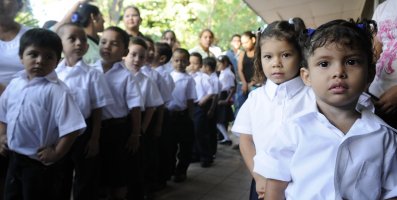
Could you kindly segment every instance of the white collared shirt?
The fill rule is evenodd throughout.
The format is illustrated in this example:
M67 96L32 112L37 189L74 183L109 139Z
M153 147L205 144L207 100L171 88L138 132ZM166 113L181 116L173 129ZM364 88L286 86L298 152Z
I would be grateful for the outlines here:
M215 90L213 85L211 83L210 78L207 74L203 73L198 73L197 76L194 77L195 82L197 98L194 102L198 102L204 97L208 95L217 94Z
M145 108L146 107L157 107L164 104L164 102L158 89L156 84L148 77L140 71L136 72L138 73L131 72L134 76L137 81L140 88L141 93Z
M278 85L268 79L265 85L258 88L250 93L248 98L240 109L233 124L232 131L238 134L247 134L252 136L256 151L257 152L265 148L266 144L274 137L274 135L280 132L278 128L282 122L291 117L302 112L307 108L315 104L315 97L310 88L305 85L299 76L293 79Z
M112 95L103 74L97 70L90 66L89 66L82 60L76 63L76 65L72 67L66 65L65 59L60 62L55 70L60 80L62 80L69 88L74 99L78 105L85 119L89 118L93 109L104 107L106 105L115 103L114 102Z
M279 130L280 134L275 135L265 151L258 152L254 159L254 172L268 178L290 182L285 192L286 199L303 199L308 200L327 199L331 200L338 199L363 200L388 199L397 195L397 141L395 131L369 110L365 109L361 112L361 118L357 119L348 132L344 134L327 120L314 105L313 111L297 117L282 124Z
M223 70L220 71L219 80L219 81L221 84L221 91L228 91L233 87L235 87L235 76L233 72L231 71L230 67L228 67Z
M187 109L187 100L194 100L197 98L196 95L195 83L194 79L190 76L188 74L175 71L174 71L170 73L173 80L175 83L175 87L172 93L172 99L166 106L168 110L175 111L182 111L186 109Z
M210 76L209 74L210 78L210 81L213 86L214 90L216 94L220 94L222 86L216 73L217 72L213 72Z
M172 91L175 86L173 82L171 77L170 77L169 73L165 73L161 74L160 72L155 70L150 67L146 66L144 66L139 70L148 77L154 82L155 82L160 93L164 102L166 102L170 101L172 97L171 95Z
M132 108L136 107L140 107L141 110L144 110L144 105L138 82L136 80L129 70L125 68L121 62L117 62L113 64L112 68L105 73L104 74L111 92L115 102L116 103L105 106L102 111L103 115L103 119L118 118L126 117L129 113ZM99 59L95 64L95 68L99 70L103 73L102 63Z
M169 74L174 70L173 65L172 67L172 62L170 59L170 61L163 65L156 67L155 70L159 72L159 73L163 75L164 73Z
M85 121L78 107L70 94L66 85L58 79L56 73L52 72L44 77L39 77L29 80L25 71L20 71L10 83L0 98L0 121L7 123L7 142L9 149L16 152L30 157L34 159L38 159L37 154L39 148L52 146L57 143L60 138L75 131L81 130L86 127Z

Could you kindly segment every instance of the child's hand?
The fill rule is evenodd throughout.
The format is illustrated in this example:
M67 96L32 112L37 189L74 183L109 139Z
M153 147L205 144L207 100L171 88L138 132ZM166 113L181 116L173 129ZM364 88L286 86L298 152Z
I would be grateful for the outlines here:
M256 186L256 191L258 195L258 199L263 199L265 194L266 184L266 179L263 177L259 175L258 174L255 178Z
M385 113L390 114L394 112L396 112L397 106L397 86L394 86L382 94L377 102L375 102L375 106Z
M91 158L95 156L99 153L99 141L97 139L91 138L88 142L85 150L86 158Z
M43 147L39 149L37 155L40 161L44 164L50 164L56 162L59 158L59 157L56 152L54 147Z
M131 134L129 138L128 139L126 146L128 152L133 154L133 153L137 152L138 149L140 145L140 136L132 134Z
M7 141L7 137L5 133L4 135L0 135L0 155L6 156L6 152L8 151Z

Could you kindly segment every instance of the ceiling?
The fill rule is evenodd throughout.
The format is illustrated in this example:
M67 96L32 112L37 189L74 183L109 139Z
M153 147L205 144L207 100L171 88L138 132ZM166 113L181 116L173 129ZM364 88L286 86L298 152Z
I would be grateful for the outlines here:
M287 20L293 17L301 17L305 22L306 26L315 28L319 25L334 19L346 19L351 18L356 19L361 16L362 16L366 2L366 0L245 0L246 3L267 23L277 20Z

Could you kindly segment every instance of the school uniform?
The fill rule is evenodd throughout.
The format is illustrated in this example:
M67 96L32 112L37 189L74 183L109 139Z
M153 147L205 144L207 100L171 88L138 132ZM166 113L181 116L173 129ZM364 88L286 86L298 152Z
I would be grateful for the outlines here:
M151 120L146 131L142 136L141 140L140 153L142 153L143 158L141 168L142 169L137 171L143 171L144 177L143 185L144 189L145 195L151 195L153 194L157 176L158 156L158 138L155 137L151 131L154 129L155 123L152 123L154 115L153 115ZM140 70L136 73L132 72L140 87L140 89L144 103L145 108L153 107L155 108L160 106L164 104L164 102L156 84L147 76ZM137 190L137 187L142 187L141 183L131 180L134 183L130 186L131 190ZM145 112L142 112L142 119L144 118Z
M252 136L253 142L257 153L266 148L269 141L271 141L274 135L282 133L279 129L281 123L286 120L298 114L311 106L316 104L314 95L309 87L305 86L300 77L297 77L278 85L268 79L264 86L250 92L249 96L247 100L240 109L233 124L231 131L240 134L247 134ZM255 187L255 182L253 182L251 189L251 199L258 199Z
M140 71L154 82L155 82L159 91L164 102L165 103L171 100L172 97L171 94L175 86L169 73L167 73L160 71L155 70L148 66L143 66L140 70Z
M175 176L175 182L179 178L186 178L187 169L191 161L192 152L194 137L194 128L193 121L189 115L189 113L187 101L190 100L194 101L196 99L195 82L193 78L187 74L175 71L171 72L171 76L175 84L175 87L172 93L172 100L166 105L167 109L166 115L167 117L166 130L168 138L169 144L168 152L170 153L168 158L170 162L169 168ZM178 158L178 161L175 159Z
M100 153L102 161L102 166L101 173L103 181L107 186L114 187L121 187L126 186L129 173L132 170L130 164L131 157L127 152L125 147L132 130L129 113L132 108L138 107L142 110L144 109L142 98L138 83L132 74L123 66L122 62L117 62L113 64L112 68L105 72L103 70L101 61L97 61L94 67L103 73L107 82L115 102L116 103L107 105L102 110L102 121L100 145Z
M224 100L229 96L230 92L231 89L235 87L235 76L233 72L231 71L230 67L227 67L227 68L221 71L219 77L219 81L221 84L221 90L219 98L219 100ZM218 105L217 110L217 123L227 124L228 123L234 120L234 116L233 111L231 107L231 105Z
M198 102L203 98L208 95L215 95L216 93L214 87L211 83L209 75L200 72L196 72L196 76L194 77L196 89L197 98L194 102L194 116L195 138L195 142L194 155L201 161L203 166L209 166L213 161L213 153L211 143L211 139L210 124L207 114L211 106L211 100L207 101L204 105L198 105Z
M29 80L25 71L20 71L10 83L0 98L0 121L7 123L7 142L10 152L10 159L5 186L5 199L57 199L59 172L57 163L52 163L46 166L38 160L37 153L39 148L55 145L61 137L71 133L85 128L86 126L84 119L78 107L70 94L66 85L58 79L56 73L52 72L44 77L39 77Z
M66 61L64 60L60 62L55 70L60 80L62 80L69 88L73 98L79 107L87 123L87 127L83 134L77 138L69 153L65 158L63 164L64 169L63 171L65 176L63 182L65 187L62 196L66 199L70 199L70 194L72 190L72 179L73 181L73 199L77 200L82 199L98 199L98 187L97 187L99 172L99 161L97 156L90 158L86 158L86 154L85 152L92 133L92 121L91 114L92 110L103 107L106 105L114 103L113 98L103 74L97 70L88 65L82 60L78 62L73 67L67 66ZM73 170L75 174L73 179Z
M397 196L397 144L396 131L369 110L359 110L361 117L355 121L349 131L345 134L331 124L327 118L317 110L314 104L312 111L305 113L282 124L280 131L284 134L276 134L265 150L257 154L254 159L254 172L268 178L290 182L285 191L286 199L368 199L388 199Z
M213 116L210 118L209 119L209 124L210 130L209 128L210 134L210 139L211 151L214 158L217 150L217 140L218 136L217 129L216 125L218 116L217 110L218 104L219 103L215 102L215 107ZM214 93L216 94L217 98L221 92L221 84L217 75L216 72L214 72L209 75L210 79L210 83L211 83L214 89ZM215 99L212 99L211 102L212 103ZM217 99L215 100L217 101L219 100Z

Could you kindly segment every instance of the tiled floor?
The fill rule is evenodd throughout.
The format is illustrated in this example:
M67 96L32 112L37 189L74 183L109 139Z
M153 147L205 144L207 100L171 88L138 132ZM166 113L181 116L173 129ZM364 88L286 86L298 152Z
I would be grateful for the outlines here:
M238 150L233 150L231 146L226 146L218 145L218 150L216 158L213 165L209 168L201 168L200 163L194 163L190 165L188 173L188 179L182 183L176 183L169 181L166 188L160 191L156 195L156 200L247 200L249 196L249 190L251 179L251 177Z

